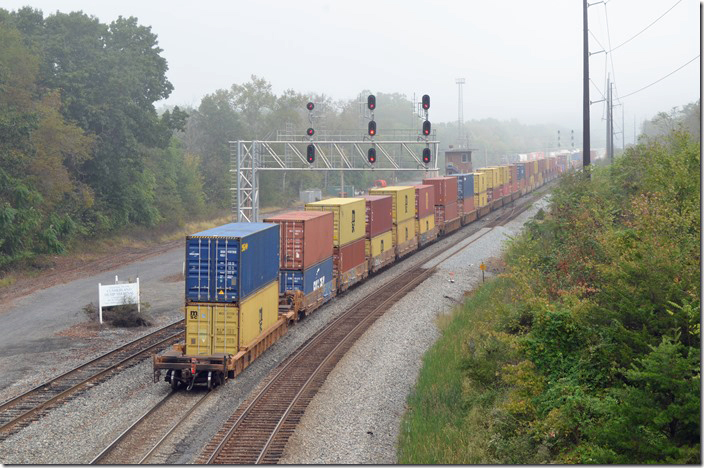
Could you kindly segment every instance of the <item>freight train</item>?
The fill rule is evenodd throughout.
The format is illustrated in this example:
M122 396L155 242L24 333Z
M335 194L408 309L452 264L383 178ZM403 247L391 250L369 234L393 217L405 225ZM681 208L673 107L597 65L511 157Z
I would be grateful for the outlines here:
M556 158L542 158L531 161L478 169L473 173L423 179L422 185L373 187L366 196L351 198L333 198L306 204L304 211L293 211L267 218L261 223L230 223L186 237L185 320L185 342L162 354L153 356L154 382L165 372L164 380L174 388L184 386L190 390L194 384L205 384L210 388L238 375L269 347L287 332L288 327L350 288L402 258L541 186L569 168L566 162Z

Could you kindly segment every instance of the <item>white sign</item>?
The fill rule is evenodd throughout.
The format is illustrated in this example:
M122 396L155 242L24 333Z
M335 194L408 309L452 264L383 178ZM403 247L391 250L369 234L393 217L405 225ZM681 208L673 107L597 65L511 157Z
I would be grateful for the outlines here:
M136 283L123 283L118 282L118 277L115 276L116 284L112 285L103 285L99 282L99 311L100 323L103 324L102 313L103 307L113 306L127 304L138 304L138 313L140 310L140 301L139 278L136 279Z

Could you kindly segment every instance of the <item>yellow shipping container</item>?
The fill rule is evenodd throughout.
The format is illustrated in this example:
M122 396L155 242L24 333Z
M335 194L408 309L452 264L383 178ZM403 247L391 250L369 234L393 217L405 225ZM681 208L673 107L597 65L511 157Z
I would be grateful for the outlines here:
M389 230L370 239L366 239L366 256L369 258L373 258L378 256L394 247L393 242L393 237L392 230Z
M470 174L472 174L474 179L474 191L475 195L486 191L487 179L488 175L484 172L474 172Z
M364 237L366 228L366 203L364 199L360 198L331 198L325 200L309 203L305 205L305 210L310 211L329 211L333 212L334 218L333 245L336 247L343 246L349 243Z
M534 164L533 174L537 174L539 170L539 164L537 159L536 161L535 159Z
M502 167L501 165L502 171L502 176L503 184L509 184L510 182L510 166L508 165L503 165Z
M415 217L401 222L398 224L394 223L392 230L392 238L394 246L400 245L406 242L415 237Z
M499 187L499 169L495 167L489 167L485 168L481 168L477 171L484 172L487 174L487 190L495 187Z
M418 235L423 234L429 231L435 227L435 223L434 222L435 218L434 214L416 221L416 227L415 234Z
M374 188L369 190L369 195L388 195L392 196L392 217L394 223L399 223L411 218L415 218L415 187L411 186L389 186L382 188Z
M217 353L236 354L240 348L250 343L255 339L265 330L276 323L278 319L278 292L279 288L277 280L264 287L240 303L190 303L186 308L186 355L209 355Z
M485 206L488 204L487 193L483 192L479 194L475 194L475 208L480 208Z

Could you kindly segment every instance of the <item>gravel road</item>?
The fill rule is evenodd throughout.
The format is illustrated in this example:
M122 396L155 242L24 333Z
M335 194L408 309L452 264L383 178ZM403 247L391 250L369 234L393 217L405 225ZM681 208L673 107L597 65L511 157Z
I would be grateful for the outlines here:
M438 272L379 319L338 365L308 409L301 424L289 443L284 463L394 463L397 433L406 398L417 376L422 355L439 335L434 323L438 314L447 313L480 279L478 261L499 254L501 240L519 231L521 225L538 209L534 206L504 227L497 228L440 265ZM95 298L97 283L139 274L145 301L152 303L152 319L158 323L170 322L181 317L183 281L173 281L173 276L181 271L182 249L175 250L115 271L41 291L18 301L13 309L0 316L4 324L10 316L14 332L3 326L0 332L0 371L5 371L1 401L74 365L75 361L86 360L99 347L112 348L118 341L126 341L148 331L89 330L79 310ZM54 410L44 417L0 443L0 464L88 463L111 441L169 391L168 383L152 383L151 362L147 361L130 368ZM235 380L217 389L218 397L196 411L152 461L161 464L192 464L202 448L234 410L271 370L324 325L370 292L374 284L399 275L418 260L433 261L440 247L477 233L497 214L492 214L427 248L331 302L291 328L285 336ZM448 282L452 271L455 283Z

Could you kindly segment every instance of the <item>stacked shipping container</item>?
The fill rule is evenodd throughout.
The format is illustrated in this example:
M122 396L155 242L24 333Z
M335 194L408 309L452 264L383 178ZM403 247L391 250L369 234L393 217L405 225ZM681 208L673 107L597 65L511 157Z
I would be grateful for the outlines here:
M265 223L232 223L191 235L186 238L186 355L234 354L243 349L269 328L275 325L278 319L278 304L279 230L277 225Z
M365 245L365 251L368 263L370 273L377 271L391 263L395 260L395 253L392 230L393 226L392 217L393 201L391 196L363 195L366 205L366 211L365 218L366 222Z
M333 276L333 213L326 211L293 211L265 219L265 222L274 223L280 225L280 271L279 275L280 293L290 297L292 301L299 301L299 308L305 315L335 295L336 285Z
M333 258L334 274L338 282L336 286L339 292L343 291L366 277L368 273L365 251L366 213L366 204L363 198L332 198L304 205L306 211L329 211L333 213Z
M392 235L397 257L405 255L417 249L417 239L415 235L415 188L412 186L389 186L382 188L369 189L370 195L388 195L392 197L392 218L393 222L392 231Z
M415 232L421 246L430 242L437 237L438 231L435 222L435 190L433 185L415 185L416 200L415 203L415 219L416 227Z
M456 174L458 187L458 211L460 216L467 215L474 211L475 207L474 200L474 176L470 173L466 174Z
M435 201L435 223L440 229L444 228L445 224L452 222L459 219L457 200L457 181L456 177L435 177L433 178L427 178L423 179L423 185L434 185Z

